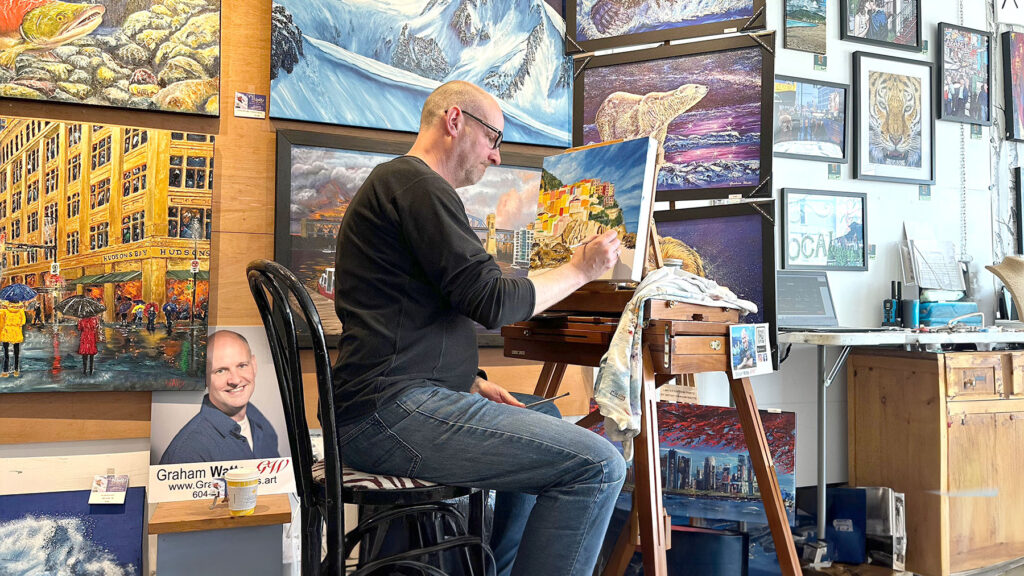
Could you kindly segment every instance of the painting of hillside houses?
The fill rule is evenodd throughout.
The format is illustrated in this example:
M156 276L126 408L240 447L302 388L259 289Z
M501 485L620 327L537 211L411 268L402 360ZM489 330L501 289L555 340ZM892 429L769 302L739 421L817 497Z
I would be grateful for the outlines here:
M136 109L215 115L219 115L220 35L220 0L95 0L91 2L71 3L58 0L20 0L0 3L0 87L0 97L52 101Z
M26 118L0 117L0 392L115 390L200 390L204 388L212 215L214 135Z
M640 138L632 140L569 152L545 158L533 232L533 244L529 276L535 276L569 262L574 251L593 235L616 229L622 243L619 262L599 279L639 281L642 272L653 197L658 143L654 138Z

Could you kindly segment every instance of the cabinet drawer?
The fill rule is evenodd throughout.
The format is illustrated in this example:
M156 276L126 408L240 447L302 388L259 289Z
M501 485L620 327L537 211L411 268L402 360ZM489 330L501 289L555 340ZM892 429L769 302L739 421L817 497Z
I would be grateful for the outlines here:
M948 399L970 399L997 398L1004 392L1004 372L1009 362L1009 356L1004 354L946 353L945 357L946 395Z
M1012 371L1010 381L1004 383L1004 392L1007 396L1016 397L1024 397L1024 352L1013 352L1008 354L1010 355Z

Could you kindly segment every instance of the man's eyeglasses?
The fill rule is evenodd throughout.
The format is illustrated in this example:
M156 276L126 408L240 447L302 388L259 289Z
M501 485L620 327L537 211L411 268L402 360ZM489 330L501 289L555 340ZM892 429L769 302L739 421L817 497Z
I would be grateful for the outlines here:
M491 131L495 133L496 136L491 143L491 148L495 150L499 149L503 138L503 131L496 128L479 117L467 111L462 110L463 114L473 119ZM448 112L445 109L445 114Z

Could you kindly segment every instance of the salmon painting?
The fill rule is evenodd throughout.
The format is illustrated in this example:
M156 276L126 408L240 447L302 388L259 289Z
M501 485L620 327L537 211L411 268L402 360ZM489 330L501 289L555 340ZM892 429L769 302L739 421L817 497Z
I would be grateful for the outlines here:
M46 52L91 33L100 25L105 9L102 5L63 2L56 0L0 0L0 66L13 70L18 56L27 51Z

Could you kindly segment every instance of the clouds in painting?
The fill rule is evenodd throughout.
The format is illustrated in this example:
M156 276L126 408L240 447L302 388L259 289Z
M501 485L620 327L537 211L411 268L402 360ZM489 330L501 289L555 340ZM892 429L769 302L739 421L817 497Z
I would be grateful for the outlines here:
M334 209L349 202L375 166L394 157L393 155L296 145L292 147L291 186L291 233L298 234L301 220L320 211Z

